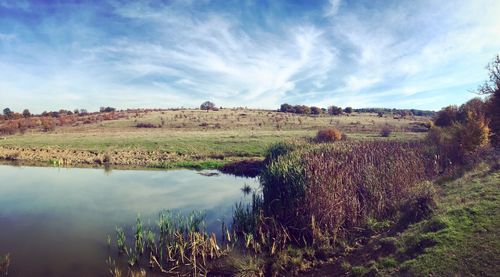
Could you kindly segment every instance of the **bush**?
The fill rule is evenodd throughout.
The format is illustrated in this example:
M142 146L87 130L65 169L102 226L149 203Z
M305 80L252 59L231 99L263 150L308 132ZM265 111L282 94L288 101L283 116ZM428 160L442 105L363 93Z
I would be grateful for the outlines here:
M158 128L158 126L151 123L137 123L136 126L136 128Z
M12 121L8 121L8 122L1 126L0 127L0 134L3 135L12 135L18 132L19 130L19 126L17 123L17 122Z
M56 122L53 118L47 117L45 117L41 119L42 129L45 132L47 132L55 130Z
M318 142L321 143L338 141L342 139L342 132L337 129L333 128L326 128L328 129L323 129L318 131L315 139L317 143Z
M455 122L459 120L459 115L457 106L449 106L440 110L436 115L434 119L434 123L436 126L443 127L450 126Z
M466 122L462 123L456 122L450 126L444 127L432 127L427 136L427 141L435 147L438 159L437 160L440 170L444 170L451 165L458 163L459 164L465 164L467 156L471 154L480 148L485 147L488 143L490 130L489 129L487 119L482 115L478 115L472 112L468 112L466 118Z
M385 137L389 137L391 135L392 131L391 127L387 125L383 126L380 132L380 136Z

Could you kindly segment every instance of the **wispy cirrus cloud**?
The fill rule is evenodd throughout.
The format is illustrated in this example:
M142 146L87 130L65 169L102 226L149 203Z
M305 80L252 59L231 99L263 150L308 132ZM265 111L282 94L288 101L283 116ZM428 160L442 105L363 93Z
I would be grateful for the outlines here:
M500 2L491 0L444 2L427 0L374 2L333 0L321 2L229 1L223 3L208 1L117 1L52 3L37 1L0 1L0 101L16 109L27 107L34 109L84 108L93 109L103 105L122 107L194 107L207 98L223 106L241 106L275 108L281 103L320 105L404 107L434 109L455 102L459 103L473 96L468 91L485 79L484 65L500 50L500 20L496 15L500 13Z

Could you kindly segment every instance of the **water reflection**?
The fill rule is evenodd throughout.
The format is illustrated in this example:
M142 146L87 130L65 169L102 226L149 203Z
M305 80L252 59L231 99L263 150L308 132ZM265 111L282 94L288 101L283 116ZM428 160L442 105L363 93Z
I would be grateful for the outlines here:
M196 210L204 210L206 214L207 230L216 232L220 230L220 220L230 221L232 208L235 202L242 201L249 202L251 197L243 195L241 188L248 184L253 190L258 187L256 180L223 175L207 177L190 170L158 171L78 169L30 167L17 167L0 165L0 255L8 252L12 253L12 264L9 276L87 276L106 275L105 260L109 253L106 243L107 235L115 236L115 227L133 224L138 213L147 224L149 218L153 223L157 218L158 212L165 209Z

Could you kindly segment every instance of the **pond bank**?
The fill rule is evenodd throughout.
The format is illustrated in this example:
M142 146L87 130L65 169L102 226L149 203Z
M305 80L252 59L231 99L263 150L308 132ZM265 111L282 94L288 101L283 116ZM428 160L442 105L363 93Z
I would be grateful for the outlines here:
M17 162L22 164L43 166L44 165L51 165L69 167L109 167L143 169L148 168L171 169L175 168L206 169L219 169L226 165L243 161L248 160L254 172L255 166L263 157L246 157L215 155L188 155L163 151L132 149L125 149L104 151L49 148L17 147L0 147L0 160L11 162ZM231 167L227 167L225 173L231 173ZM237 168L240 173L242 170L241 165Z

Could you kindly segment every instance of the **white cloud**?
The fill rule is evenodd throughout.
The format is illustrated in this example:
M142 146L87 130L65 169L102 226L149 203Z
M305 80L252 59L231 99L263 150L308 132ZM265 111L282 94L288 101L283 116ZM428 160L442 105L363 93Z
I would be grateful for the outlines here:
M482 1L476 2L464 1L448 3L429 1L399 2L379 10L352 10L332 18L330 27L334 37L339 38L349 47L347 54L350 58L346 65L351 67L350 74L343 75L344 85L338 90L353 95L361 94L369 98L383 87L386 91L385 97L405 95L410 96L440 88L444 89L461 84L466 85L477 84L487 76L479 72L500 48L500 37L497 33L500 29L500 21L497 16L500 12L500 1ZM456 91L463 94L468 91Z
M115 70L123 72L133 78L155 76L166 79L164 88L173 91L190 91L204 99L213 99L223 105L241 105L242 101L250 106L259 107L275 107L285 95L296 87L298 82L313 82L318 88L323 86L329 72L335 64L335 50L324 37L322 32L315 27L307 24L291 26L283 33L279 35L264 31L248 33L238 28L238 23L218 15L212 14L204 18L189 19L186 15L173 15L167 19L155 16L155 11L150 11L141 6L141 8L121 7L118 14L153 24L163 37L158 37L156 42L144 42L132 39L114 41L109 45L86 50L97 55L97 58L114 55L122 57L117 63L111 65Z
M338 12L341 4L341 0L329 0L328 3L328 4L325 10L325 16L333 16L337 15Z

